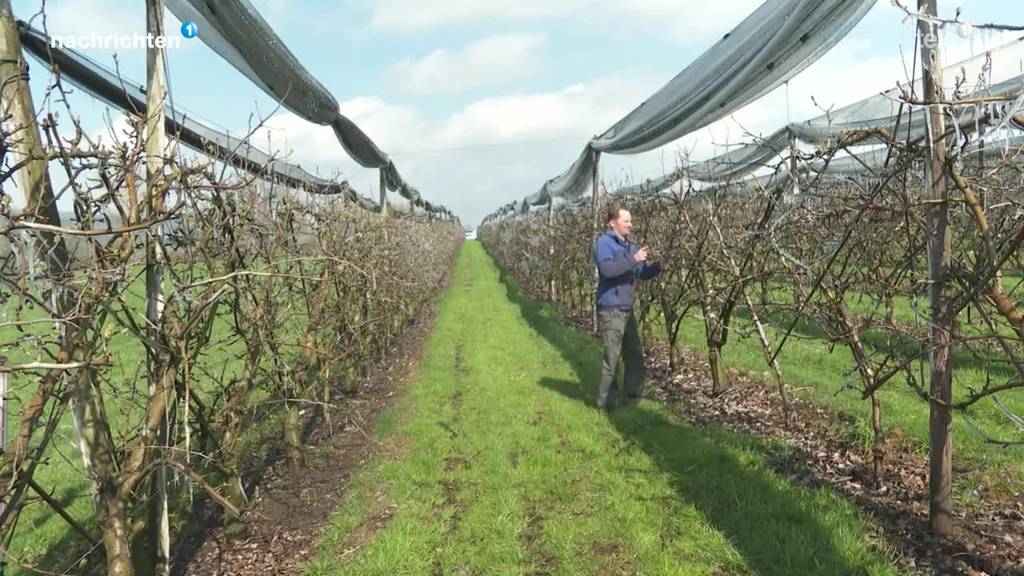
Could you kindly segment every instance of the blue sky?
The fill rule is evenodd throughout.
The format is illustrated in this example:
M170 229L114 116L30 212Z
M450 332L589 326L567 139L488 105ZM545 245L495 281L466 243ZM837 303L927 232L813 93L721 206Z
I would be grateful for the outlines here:
M395 158L400 170L428 199L446 204L468 223L473 223L497 206L535 191L545 180L569 167L588 137L602 131L682 69L757 6L760 0L537 0L494 2L482 0L251 0L302 63L332 91L346 113ZM631 157L604 156L601 175L611 183L659 176L686 149L696 158L707 157L720 145L742 141L745 131L767 134L785 122L817 115L812 96L822 105L842 105L884 90L905 79L904 63L913 50L913 24L887 0L878 0L875 9L830 53L787 85L713 126L653 152ZM174 103L195 116L236 133L245 131L254 118L271 116L258 142L323 175L341 174L367 195L376 192L377 176L350 161L329 131L276 108L274 102L198 40L189 40L169 54ZM140 0L47 0L48 26L56 34L145 32L144 5ZM1020 3L1009 0L940 0L940 12L950 17L958 5L967 21L1012 23ZM945 33L950 62L1007 41L1011 36L978 32L964 40L952 31ZM105 106L83 95L71 101L84 126L93 133L105 133ZM145 77L145 54L139 49L116 54L123 74L140 81ZM12 0L16 14L25 20L40 10L41 0ZM37 106L43 106L46 74L32 74ZM112 53L95 50L88 55L110 66L114 62ZM177 29L177 21L168 14L167 27Z

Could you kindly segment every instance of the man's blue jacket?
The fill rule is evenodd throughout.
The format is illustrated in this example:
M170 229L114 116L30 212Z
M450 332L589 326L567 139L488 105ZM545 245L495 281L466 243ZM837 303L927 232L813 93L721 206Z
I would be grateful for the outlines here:
M639 249L637 245L627 240L622 239L615 233L610 230L598 238L594 250L594 260L599 273L599 280L597 292L597 309L614 309L631 310L634 300L636 279L647 280L656 276L660 271L660 266L656 263L635 263L634 258Z

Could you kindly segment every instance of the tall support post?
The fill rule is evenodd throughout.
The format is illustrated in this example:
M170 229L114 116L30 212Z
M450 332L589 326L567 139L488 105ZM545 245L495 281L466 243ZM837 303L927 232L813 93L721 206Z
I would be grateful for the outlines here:
M12 153L19 162L25 162L17 174L24 196L25 208L21 218L61 227L61 219L47 171L47 162L28 82L28 67L22 52L18 31L9 0L0 0L0 82L4 112L10 116L13 133ZM90 471L98 518L104 534L103 540L107 555L107 572L116 576L132 574L128 540L130 530L118 495L98 490L97 478L102 472L92 465L98 462L114 462L113 451L108 437L98 431L107 429L102 425L99 397L91 383L88 371L63 376L77 380L73 383L72 412L86 470ZM62 340L75 339L80 331L80 323L69 318L72 307L65 285L72 272L70 255L62 235L44 231L33 233L34 243L44 254L49 280L52 286L51 299L56 315L67 320L59 323ZM0 514L0 523L6 531L15 516L28 486L32 484L32 471L27 470L22 473L26 481L20 485L0 485L6 496L6 507ZM18 442L12 448L14 462L19 467L28 447ZM80 349L71 351L71 357L80 360Z
M799 151L796 138L792 133L789 138L789 170L791 181L791 200L795 202L800 193L799 169L798 162L798 157Z
M384 168L379 168L379 200L382 219L386 219L388 216L388 207L386 189L386 178Z
M979 159L979 173L984 175L986 167L985 159L986 151L986 125L980 125L978 136L980 152L978 155ZM987 211L988 207L987 200L987 187L981 187L980 198L982 210Z
M0 453L6 452L7 446L7 404L8 382L8 372L0 372ZM5 575L7 553L4 543L4 539L0 537L0 576ZM0 498L0 517L5 511L7 494L5 493ZM0 367L5 367L7 363L6 357L0 357Z
M60 227L61 220L49 176L42 137L35 115L35 110L29 83L29 68L23 54L17 26L9 0L0 0L0 109L0 114L9 119L8 126L11 132L10 164L23 163L16 175L24 204L23 219ZM70 273L70 256L62 235L47 231L32 232L33 248L43 255L46 273L52 285L51 300L57 315L64 317L70 306L63 286ZM15 442L13 446L3 446L10 453L14 468L4 481L0 481L0 491L3 495L3 503L0 507L0 537L4 536L17 517L17 512L28 488L28 482L19 480L18 476L23 474L22 480L31 478L32 470L21 470L30 449L29 443ZM0 564L1 571L7 558L4 554ZM63 329L74 325L67 323L61 325ZM62 337L68 337L66 328Z
M549 285L549 301L555 302L557 294L556 295L555 267L554 256L555 250L554 243L555 239L554 218L554 205L553 198L549 197L547 208L547 219L549 239L549 268L550 272Z
M7 403L8 385L8 371L0 371L0 452L6 451L7 441L8 413ZM0 369L7 366L7 357L0 357ZM0 507L4 503L0 500Z
M927 225L930 290L930 314L929 337L931 346L930 397L929 512L931 529L937 536L948 536L953 532L952 497L952 368L951 360L952 334L951 291L948 276L951 260L951 231L949 227L948 193L945 172L946 151L944 118L940 102L943 94L942 62L936 23L921 17L918 22L923 76L924 99L928 104L928 151L930 158L925 162L927 191L929 202ZM924 16L937 16L937 0L918 0L918 10Z
M599 171L600 155L600 151L593 151L594 157L591 179L592 197L593 229L594 240L601 233L599 213L600 193ZM594 278L595 284L592 311L592 324L594 332L598 331L597 298L597 285L599 281L599 273L596 267L594 269Z
M13 144L11 151L14 161L28 161L17 173L20 187L23 192L25 209L23 217L54 226L60 226L60 216L49 177L42 138L35 116L35 110L28 80L28 65L23 55L16 22L9 0L0 0L0 77L2 92L2 112L10 117L10 124L14 132L12 136ZM42 240L39 244L45 253L48 272L55 279L63 278L68 272L69 256L63 237L51 232L39 232L38 237Z
M594 160L592 168L591 180L592 198L592 206L594 226L595 233L600 232L599 212L600 192L599 174L600 152L594 150Z
M150 39L147 48L147 100L145 133L147 218L151 221L160 218L165 209L167 187L164 156L166 147L165 110L167 91L165 69L164 0L146 0L147 32ZM166 303L163 284L166 266L163 245L163 227L156 224L147 235L147 259L146 278L147 300L146 312L148 339L150 348L148 393L150 406L163 407L163 415L159 426L158 443L164 447L170 442L168 413L173 382L169 357L159 328ZM152 565L143 555L137 573L142 573L151 566L154 576L168 576L170 566L170 537L167 486L167 468L161 465L153 472L149 518L147 546L152 546Z

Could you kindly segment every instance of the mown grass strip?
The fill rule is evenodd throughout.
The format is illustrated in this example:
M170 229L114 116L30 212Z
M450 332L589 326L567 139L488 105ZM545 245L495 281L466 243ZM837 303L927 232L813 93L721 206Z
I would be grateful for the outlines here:
M363 470L326 531L318 558L305 571L310 576L345 574L694 574L893 574L897 572L879 549L868 544L868 527L852 506L824 490L811 491L794 485L769 470L763 456L767 443L724 431L693 429L668 407L646 401L606 416L591 406L601 352L596 340L561 323L551 310L523 298L477 243L467 243L458 261L455 281L441 304L436 328L417 378L376 429L384 450Z

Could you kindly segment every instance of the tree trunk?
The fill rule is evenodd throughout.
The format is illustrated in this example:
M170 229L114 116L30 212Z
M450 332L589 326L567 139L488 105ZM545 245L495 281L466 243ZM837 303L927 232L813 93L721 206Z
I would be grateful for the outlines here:
M777 358L773 356L772 349L762 323L757 313L749 296L744 292L745 301L752 320L755 326L762 349L762 351L773 375L779 395L784 421L788 424L790 421L790 413L788 396L786 391L785 384Z
M237 436L233 433L226 433L224 438L225 458L225 469L226 473L224 494L237 508L242 509L247 505L247 496L245 492L241 472L241 459L237 449ZM222 518L225 533L232 534L239 534L245 530L245 522L225 508Z
M321 394L321 400L320 413L329 431L331 428L332 417L330 407L332 400L332 390L333 386L332 375L333 370L330 365L319 371L318 377L320 378L319 386Z
M877 391L872 393L870 397L871 403L871 421L874 440L873 451L873 475L876 486L882 486L884 479L884 469L885 445L884 430L881 423L881 409Z
M116 488L111 487L99 495L97 501L98 507L101 512L97 517L102 530L106 556L108 576L135 576L129 534L127 515L123 501L116 495Z
M861 325L856 322L845 306L842 293L834 295L831 290L823 287L823 292L836 309L836 313L840 323L839 330L844 336L845 341L853 356L865 390L870 391L871 411L871 422L874 440L872 461L874 482L879 488L882 484L884 475L885 442L884 431L881 422L881 409L877 390L880 385L875 372L871 365L870 357L865 348L860 336Z
M102 529L109 574L133 576L134 572L132 551L128 526L130 522L125 505L118 492L118 469L117 452L113 442L101 396L95 388L94 369L79 370L74 376L74 395L72 401L73 420L86 472L91 484L96 517ZM80 350L81 357L87 357L91 351L87 348Z
M349 365L345 371L344 377L343 390L348 394L353 395L357 393L359 389L359 370L354 362L349 364Z
M283 426L284 428L284 437L289 465L293 471L301 471L304 465L304 460L302 440L302 429L301 416L298 404L295 402L287 402L286 413Z
M168 467L159 465L151 474L149 480L149 497L145 508L147 517L146 525L148 529L146 533L140 535L141 542L137 548L140 553L135 556L135 573L140 576L166 576L170 569L170 529L169 514ZM156 445L163 447L171 445L167 425L168 421L167 415L171 409L170 403L173 402L175 361L166 354L161 354L157 364L161 367L156 377L157 388L155 394L163 397L162 402L168 403L156 435Z
M708 341L709 348L708 357L712 380L712 396L719 396L727 390L729 385L721 353L721 344L716 341Z
M652 348L654 337L653 339L651 323L645 319L641 320L641 332L642 336L641 343L642 351L645 356L649 355Z
M248 504L241 474L242 463L239 448L239 442L244 424L244 414L249 403L249 391L253 388L259 354L255 349L250 349L241 381L230 391L225 418L224 432L222 440L222 447L224 452L225 482L225 495L237 508L242 509ZM244 530L243 520L225 508L223 515L223 524L227 533L237 534Z
M669 350L670 369L674 372L678 369L678 361L679 351L677 346L678 334L677 319L675 311L665 298L662 298L660 303L665 326Z

